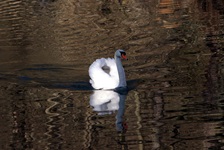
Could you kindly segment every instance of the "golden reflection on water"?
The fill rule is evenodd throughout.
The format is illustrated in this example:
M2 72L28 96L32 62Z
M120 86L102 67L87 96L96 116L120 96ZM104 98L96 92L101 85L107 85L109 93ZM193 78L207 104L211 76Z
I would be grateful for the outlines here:
M55 149L59 148L62 143L61 139L59 139L63 137L62 136L60 132L60 129L63 129L64 124L63 121L63 115L61 115L57 112L61 112L59 111L61 110L57 111L57 105L61 104L53 99L56 99L60 96L57 96L53 98L49 98L47 101L50 105L45 111L46 115L49 115L47 123L46 121L47 128L47 132L45 133L47 136L47 141L49 141L49 142L45 148L43 149L50 149L54 148ZM53 141L54 141L58 141L54 143ZM56 111L54 110L55 108L56 110ZM52 143L49 143L51 142L52 140Z

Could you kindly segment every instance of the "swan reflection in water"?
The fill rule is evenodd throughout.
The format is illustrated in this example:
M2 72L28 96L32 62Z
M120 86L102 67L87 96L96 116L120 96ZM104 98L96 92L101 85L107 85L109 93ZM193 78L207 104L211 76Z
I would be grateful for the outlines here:
M94 111L98 112L98 115L112 114L113 113L116 111L117 111L116 120L116 128L118 132L126 132L127 128L127 126L125 122L123 121L123 117L125 109L125 101L127 93L127 92L118 93L114 91L110 90L96 90L90 97L90 104L93 108Z

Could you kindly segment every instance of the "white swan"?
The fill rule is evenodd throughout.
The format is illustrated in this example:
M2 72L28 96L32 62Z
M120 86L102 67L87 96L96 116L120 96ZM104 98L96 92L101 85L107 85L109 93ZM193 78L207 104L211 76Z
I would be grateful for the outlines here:
M110 58L105 59L105 58L98 59L91 64L89 68L90 83L94 89L114 89L120 87L125 87L127 86L125 74L124 69L121 62L121 59L126 59L126 54L124 50L123 50L120 49L115 52L114 59Z

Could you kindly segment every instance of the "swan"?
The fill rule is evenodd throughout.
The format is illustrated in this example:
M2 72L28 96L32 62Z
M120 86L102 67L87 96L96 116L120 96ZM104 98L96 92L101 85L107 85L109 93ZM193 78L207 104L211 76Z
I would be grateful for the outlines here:
M114 89L127 86L125 74L124 69L122 65L121 59L127 59L126 56L126 54L124 50L118 49L115 53L114 58L101 58L96 60L90 65L89 70L90 81L89 81L94 89L103 89L105 90Z

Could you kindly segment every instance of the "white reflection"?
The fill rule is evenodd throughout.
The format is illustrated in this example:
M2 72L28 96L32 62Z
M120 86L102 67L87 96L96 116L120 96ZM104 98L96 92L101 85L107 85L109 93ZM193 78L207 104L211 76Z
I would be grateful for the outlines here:
M119 109L119 100L120 102L119 94L113 91L105 90L96 90L98 91L94 91L94 92L90 97L90 104L93 108L93 110L98 112L99 115L110 114L115 111Z
M94 91L94 92L90 97L90 104L93 108L94 111L98 112L98 115L112 114L113 112L117 111L116 118L116 125L117 131L125 131L127 130L127 126L125 122L124 123L123 118L125 110L125 101L127 92L125 93L118 93L114 91L104 90L96 90L98 91Z

